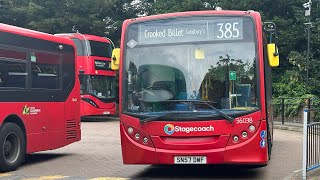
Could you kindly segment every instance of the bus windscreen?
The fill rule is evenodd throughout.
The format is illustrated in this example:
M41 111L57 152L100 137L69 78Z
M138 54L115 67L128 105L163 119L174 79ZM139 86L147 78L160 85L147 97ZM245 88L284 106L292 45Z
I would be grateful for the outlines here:
M125 53L124 61L125 65L125 73L123 93L124 103L128 105L124 107L123 112L147 114L151 112L162 113L174 111L185 111L208 114L210 112L215 113L210 106L215 107L226 113L234 114L235 111L247 112L259 109L257 75L257 51L255 27L252 18L246 17L206 16L185 17L165 19L135 23L130 25L127 30ZM191 99L195 102L205 101L211 103L209 106L203 103L192 103Z

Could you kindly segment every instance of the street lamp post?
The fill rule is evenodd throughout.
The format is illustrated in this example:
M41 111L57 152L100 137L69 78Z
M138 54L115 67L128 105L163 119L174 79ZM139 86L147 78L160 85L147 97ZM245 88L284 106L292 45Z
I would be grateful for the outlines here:
M307 26L307 63L306 72L307 70L306 79L306 84L308 87L309 73L309 66L310 50L310 30L312 26L311 17L310 18L311 14L311 9L312 1L310 0L308 2L303 4L304 8L306 9L305 14L306 17L308 17L308 22L304 24L308 25Z

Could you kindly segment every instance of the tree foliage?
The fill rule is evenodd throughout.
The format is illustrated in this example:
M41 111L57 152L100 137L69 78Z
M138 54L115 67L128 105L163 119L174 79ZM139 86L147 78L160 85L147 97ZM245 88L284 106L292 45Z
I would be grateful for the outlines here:
M196 0L64 0L54 1L32 0L0 0L0 22L54 34L54 33L73 32L78 31L82 33L94 34L102 36L107 36L119 44L122 22L126 19L155 14L186 11L205 10L212 10L218 7L229 10L254 10L261 13L263 21L272 21L276 23L278 36L277 41L280 50L281 62L280 67L273 70L274 77L274 96L302 96L306 94L320 95L320 74L318 70L320 66L320 51L318 47L320 46L320 34L316 32L320 31L320 2L314 1L312 7L312 12L311 21L314 22L311 31L311 51L310 55L308 87L306 89L306 76L307 66L306 61L307 37L306 24L307 20L304 14L304 9L302 5L306 0L215 0L208 0L204 1Z

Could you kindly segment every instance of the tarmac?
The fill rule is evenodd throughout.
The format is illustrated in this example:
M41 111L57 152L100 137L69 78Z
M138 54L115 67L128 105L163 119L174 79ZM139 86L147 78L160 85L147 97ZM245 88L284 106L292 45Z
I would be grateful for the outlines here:
M283 123L278 121L274 121L274 128L277 129L293 131L299 132L303 133L303 125L302 123L286 122ZM309 180L320 180L320 168L318 168L307 172L307 176L306 179ZM283 179L284 180L302 180L302 169L300 169L293 172ZM301 163L302 165L302 162Z

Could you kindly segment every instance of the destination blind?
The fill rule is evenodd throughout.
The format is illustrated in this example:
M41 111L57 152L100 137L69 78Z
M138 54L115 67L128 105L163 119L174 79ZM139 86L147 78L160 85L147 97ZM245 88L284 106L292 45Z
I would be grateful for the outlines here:
M184 42L212 41L227 40L243 40L243 27L242 18L213 18L215 19L203 20L181 20L177 19L171 20L163 20L146 22L139 25L138 37L138 44L142 45L149 44L175 43Z

